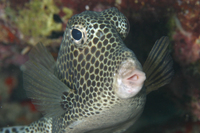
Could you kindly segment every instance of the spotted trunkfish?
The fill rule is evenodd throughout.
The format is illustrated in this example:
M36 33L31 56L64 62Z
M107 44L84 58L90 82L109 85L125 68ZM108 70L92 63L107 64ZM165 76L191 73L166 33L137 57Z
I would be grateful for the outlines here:
M173 74L172 59L167 49L169 42L168 37L163 37L156 41L143 67L135 56L134 52L127 48L123 41L128 34L130 28L128 21L124 15L115 8L111 8L101 12L85 11L80 14L74 15L68 22L59 51L56 63L52 56L41 43L36 45L29 54L29 60L22 66L23 72L24 89L25 89L29 98L31 98L36 108L44 114L43 118L26 126L19 126L3 128L0 131L2 133L90 133L121 133L127 130L138 119L142 112L144 107L147 93L169 83Z

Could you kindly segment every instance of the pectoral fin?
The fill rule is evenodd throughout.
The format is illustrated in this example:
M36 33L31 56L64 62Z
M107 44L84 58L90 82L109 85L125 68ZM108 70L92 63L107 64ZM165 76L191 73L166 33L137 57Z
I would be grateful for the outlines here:
M53 73L54 72L55 62L54 58L53 57L49 51L48 51L42 43L38 43L31 51L29 54L29 60L31 60L40 64L46 68L48 70Z
M56 77L53 73L53 69L52 67L55 63L51 54L47 52L46 48L41 44L39 44L30 52L29 57L29 61L26 62L21 68L23 71L23 76L24 88L26 91L28 97L32 99L33 103L39 111L41 111L45 116L49 117L53 117L61 115L66 111L61 106L63 92L69 92L70 90L67 86Z
M169 44L169 40L168 37L162 37L162 38L156 41L143 67L143 70L146 74L146 78L145 85L147 89L147 93L148 93L161 87L169 83L170 82L173 75L173 62L171 57L167 48Z

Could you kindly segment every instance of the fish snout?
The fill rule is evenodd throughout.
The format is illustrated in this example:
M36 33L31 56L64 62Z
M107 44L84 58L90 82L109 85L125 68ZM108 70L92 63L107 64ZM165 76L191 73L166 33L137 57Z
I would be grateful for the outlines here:
M139 62L134 60L130 58L125 61L123 61L119 67L119 68L116 74L114 74L114 83L113 81L114 90L117 96L121 98L130 98L138 94L142 88L145 80L146 78L145 74L139 66L140 66Z

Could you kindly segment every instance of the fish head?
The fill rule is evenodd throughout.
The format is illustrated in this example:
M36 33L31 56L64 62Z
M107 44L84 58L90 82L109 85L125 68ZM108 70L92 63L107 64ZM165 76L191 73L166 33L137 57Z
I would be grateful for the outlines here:
M129 30L129 23L125 16L115 8L111 8L102 12L96 12L86 11L80 14L73 16L69 21L65 32L63 41L60 50L59 54L58 61L59 78L67 85L72 89L76 91L81 95L89 95L90 98L101 96L103 96L104 101L108 101L105 99L120 98L130 98L134 96L142 89L145 78L145 74L146 73L142 72L142 67L135 55L131 50L126 47L123 41L128 34Z

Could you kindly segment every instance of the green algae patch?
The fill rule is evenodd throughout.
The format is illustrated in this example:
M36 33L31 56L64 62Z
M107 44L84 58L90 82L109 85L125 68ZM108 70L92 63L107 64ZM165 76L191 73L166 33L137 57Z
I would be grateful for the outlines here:
M62 24L60 23L56 23L53 18L54 13L55 14L58 14L60 10L57 6L56 8L54 1L53 3L53 0L36 0L32 1L28 2L30 3L26 3L24 8L19 10L17 18L14 20L17 26L24 35L29 36L35 37L38 36L46 36L50 35L52 31L62 31Z

